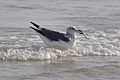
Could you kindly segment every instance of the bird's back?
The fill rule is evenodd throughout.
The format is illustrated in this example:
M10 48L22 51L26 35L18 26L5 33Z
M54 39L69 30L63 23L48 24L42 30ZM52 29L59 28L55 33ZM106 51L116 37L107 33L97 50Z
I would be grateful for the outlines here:
M43 35L44 36L45 36L52 41L57 41L61 40L67 42L70 40L65 36L65 34L51 30L45 28L41 28L39 31L39 33Z

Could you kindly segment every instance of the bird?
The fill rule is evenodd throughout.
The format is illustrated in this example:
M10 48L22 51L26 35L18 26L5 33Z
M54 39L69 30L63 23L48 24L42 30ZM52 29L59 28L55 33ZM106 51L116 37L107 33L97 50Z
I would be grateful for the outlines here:
M35 27L30 26L30 28L34 30L40 37L44 43L45 45L46 43L46 46L51 48L66 49L71 49L75 47L76 43L76 33L78 33L84 35L86 37L83 32L83 31L76 28L74 26L70 27L67 28L66 33L63 33L52 30L42 27L41 27L37 24L33 22L29 22Z

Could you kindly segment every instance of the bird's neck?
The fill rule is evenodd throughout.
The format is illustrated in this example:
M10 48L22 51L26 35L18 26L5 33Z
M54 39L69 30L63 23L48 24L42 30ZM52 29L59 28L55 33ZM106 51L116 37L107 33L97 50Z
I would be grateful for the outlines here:
M70 40L75 40L76 36L76 34L75 33L71 33L67 32L66 34L68 38L72 39Z

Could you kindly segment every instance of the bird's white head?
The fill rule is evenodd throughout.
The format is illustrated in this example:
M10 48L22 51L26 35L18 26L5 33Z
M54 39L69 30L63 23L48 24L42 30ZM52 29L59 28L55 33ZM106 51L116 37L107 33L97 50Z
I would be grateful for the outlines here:
M66 31L66 33L72 34L76 34L75 33L77 29L74 27L68 27Z
M78 29L73 26L74 27L68 27L66 33L69 34L73 35L72 34L74 35L76 33L78 33L84 35L85 37L86 39L86 37L83 32L83 31Z

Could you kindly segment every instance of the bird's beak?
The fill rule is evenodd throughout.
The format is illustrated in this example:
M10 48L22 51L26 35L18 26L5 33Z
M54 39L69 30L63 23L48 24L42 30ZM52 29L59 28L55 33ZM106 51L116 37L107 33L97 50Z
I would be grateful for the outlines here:
M82 30L76 30L77 33L81 34L87 39L88 39L86 35L84 34Z

